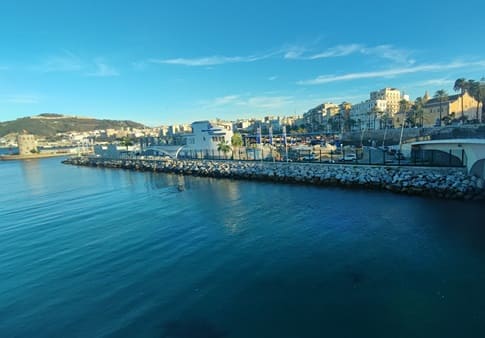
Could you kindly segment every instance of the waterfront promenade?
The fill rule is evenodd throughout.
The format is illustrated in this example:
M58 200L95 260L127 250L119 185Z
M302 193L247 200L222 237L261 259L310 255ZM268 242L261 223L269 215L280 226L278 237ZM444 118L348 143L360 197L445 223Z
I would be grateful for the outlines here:
M448 199L485 200L484 180L474 176L467 175L465 168L447 168L383 166L367 166L335 164L293 163L284 163L232 161L192 160L159 160L137 159L108 159L89 157L73 157L62 162L66 164L96 167L129 169L130 170L159 172L208 177L255 180L262 180L275 182L309 184L321 186L338 186L351 188L384 190L404 194L425 196Z

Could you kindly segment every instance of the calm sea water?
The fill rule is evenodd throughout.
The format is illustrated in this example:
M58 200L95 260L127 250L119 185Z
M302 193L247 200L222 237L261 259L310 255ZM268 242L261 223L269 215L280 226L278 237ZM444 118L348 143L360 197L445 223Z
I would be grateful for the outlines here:
M173 338L268 337L485 337L485 225L483 204L426 199L383 193L189 177L161 174L66 166L55 158L31 161L0 162L0 337L169 337ZM178 191L178 184L184 184L186 190Z

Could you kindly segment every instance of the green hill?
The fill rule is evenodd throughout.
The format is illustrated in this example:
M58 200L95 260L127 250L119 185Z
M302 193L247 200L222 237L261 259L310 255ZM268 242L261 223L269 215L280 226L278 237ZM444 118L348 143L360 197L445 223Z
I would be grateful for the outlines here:
M0 137L13 133L20 133L24 131L39 136L53 137L58 133L72 132L70 131L80 132L104 129L120 129L121 127L128 128L143 128L145 125L136 122L124 120L125 121L115 120L100 120L92 118L82 118L59 115L60 114L42 114L38 116L21 118L12 121L0 122Z

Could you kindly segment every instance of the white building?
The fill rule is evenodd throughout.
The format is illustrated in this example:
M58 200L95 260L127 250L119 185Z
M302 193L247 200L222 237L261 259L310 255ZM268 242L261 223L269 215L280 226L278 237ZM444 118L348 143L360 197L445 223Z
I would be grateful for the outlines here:
M356 121L354 126L354 130L362 130L364 129L369 130L378 129L375 127L380 125L376 121L379 117L379 112L385 112L387 109L387 101L378 99L376 100L370 99L353 105L350 112L351 118Z
M382 90L376 91L370 93L370 100L386 100L386 111L391 117L398 112L400 107L401 93L398 89L394 88L383 88Z
M240 130L244 130L248 128L252 125L252 122L248 119L237 119L235 123L235 127Z
M315 126L315 127L324 125L324 124L328 123L328 119L332 110L338 109L338 105L331 103L323 103L305 113L303 116L306 124L311 126Z
M207 121L198 121L192 123L192 133L185 135L186 145L183 149L192 150L217 151L218 145L222 142L224 142L231 146L231 139L233 135L232 123L219 121L215 122Z

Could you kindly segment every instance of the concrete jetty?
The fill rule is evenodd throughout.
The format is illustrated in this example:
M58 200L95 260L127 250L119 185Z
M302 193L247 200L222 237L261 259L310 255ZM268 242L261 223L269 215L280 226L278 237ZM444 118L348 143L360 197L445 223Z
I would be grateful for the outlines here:
M398 193L448 199L479 200L485 200L484 179L473 176L467 175L464 168L409 167L331 164L309 163L280 163L249 161L178 160L116 159L108 159L89 157L72 157L62 162L66 164L108 168L119 168L133 170L171 173L207 177L271 181L279 182L309 184L321 186L338 186L352 188L385 190Z

